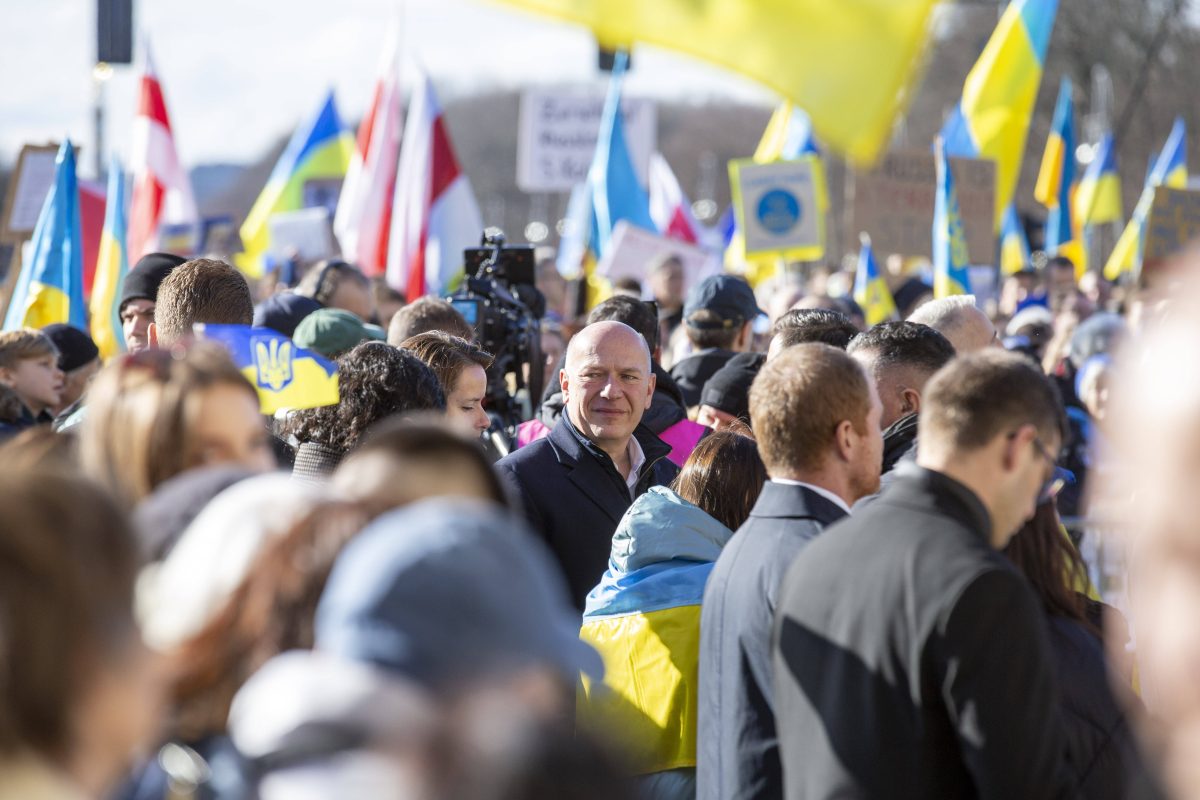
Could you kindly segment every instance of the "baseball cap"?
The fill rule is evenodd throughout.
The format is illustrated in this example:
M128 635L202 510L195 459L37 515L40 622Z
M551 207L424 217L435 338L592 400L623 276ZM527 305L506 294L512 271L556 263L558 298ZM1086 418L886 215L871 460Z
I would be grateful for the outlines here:
M729 327L732 322L739 320L743 322L752 320L763 313L757 305L752 289L746 281L738 277L729 275L710 276L692 288L687 296L684 308L684 320L690 326L702 329L708 327ZM721 323L697 323L689 319L693 314L701 310L710 311L720 318Z
M292 338L297 345L314 351L328 358L334 358L348 351L364 341L373 340L382 341L386 339L386 334L381 327L365 323L351 312L336 308L319 308L303 318L296 327Z
M599 679L604 670L597 652L579 639L579 617L570 604L565 582L545 547L518 519L493 504L435 497L381 516L352 540L337 560L319 604L316 620L316 649L397 671L436 691L449 690L473 680L528 666L549 666L572 684L582 671Z

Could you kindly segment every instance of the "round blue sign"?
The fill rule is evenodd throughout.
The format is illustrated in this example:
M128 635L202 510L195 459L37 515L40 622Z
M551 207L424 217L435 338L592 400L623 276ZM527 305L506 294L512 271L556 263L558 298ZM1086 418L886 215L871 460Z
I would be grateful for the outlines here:
M801 207L798 198L790 192L780 189L772 189L764 194L760 199L757 206L756 213L759 224L769 232L776 235L786 234L794 228L800 219Z

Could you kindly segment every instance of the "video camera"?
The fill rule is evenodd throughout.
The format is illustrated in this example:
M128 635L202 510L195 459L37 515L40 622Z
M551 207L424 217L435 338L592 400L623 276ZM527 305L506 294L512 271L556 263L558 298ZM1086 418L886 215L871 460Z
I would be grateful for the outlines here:
M479 345L495 357L489 373L485 407L514 442L518 424L532 416L534 406L542 397L544 370L539 321L545 312L545 300L535 285L535 259L533 246L506 246L504 233L499 228L486 228L479 247L464 250L464 280L461 288L448 299L476 330Z

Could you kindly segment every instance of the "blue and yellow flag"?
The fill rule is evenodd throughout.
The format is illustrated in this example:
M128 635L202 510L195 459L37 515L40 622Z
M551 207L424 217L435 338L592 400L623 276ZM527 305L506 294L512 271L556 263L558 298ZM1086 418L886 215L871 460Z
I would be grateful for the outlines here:
M807 160L811 165L815 196L818 209L818 223L823 229L825 216L830 205L823 161L808 114L785 101L778 106L770 119L753 156L756 163L769 163L777 161ZM778 254L746 254L744 235L736 225L736 215L732 206L730 210L734 220L734 228L725 250L724 261L726 269L741 272L752 287L777 274L787 260L808 261L824 258L824 245L805 248L797 248Z
M937 183L932 239L932 246L934 273L934 298L970 293L969 257L953 175L943 143L939 136L935 144Z
M1013 198L1023 158L1029 125L1041 81L1046 52L1056 17L1059 0L1012 0L1002 15L990 39L965 81L961 101L941 131L949 156L992 159L997 165L995 212L995 227L999 230L1002 214Z
M655 0L646 3L623 0L502 0L507 4L588 26L605 49L627 49L636 41L681 51L751 77L807 110L824 142L859 164L871 164L888 143L894 121L914 94L909 88L920 71L935 0L789 0L785 2L748 2L744 0Z
M622 220L652 232L658 232L651 216L648 194L639 181L626 143L620 99L622 86L628 60L628 52L620 51L616 56L603 112L595 151L588 178L592 191L592 215L593 231L592 248L598 257L603 257L608 247L614 226Z
M1049 210L1045 231L1044 250L1050 254L1057 254L1062 247L1073 239L1070 196L1075 174L1075 154L1074 113L1071 81L1064 77L1061 82L1050 132L1034 192L1035 199Z
M1031 253L1026 234L1014 204L1010 204L1003 215L1000 239L1000 266L1002 275L1009 275L1019 271L1030 264Z
M264 258L270 246L269 219L275 213L299 210L315 203L305 201L305 183L312 181L344 178L355 148L355 138L340 120L331 90L314 117L306 124L298 128L277 162L263 190L252 207L240 230L244 253L237 255L237 265L250 277L261 277L264 269Z
M196 328L200 338L220 343L228 350L237 366L258 392L261 413L271 415L282 409L304 409L336 404L339 400L337 368L335 364L311 351L299 347L287 337L270 329L237 325L207 324Z
M863 232L860 236L861 246L858 259L853 296L855 301L862 308L867 325L871 326L896 318L897 311L893 297L877 266L869 236Z
M1104 135L1096 145L1093 158L1086 169L1076 192L1074 207L1074 215L1077 222L1084 226L1117 222L1123 218L1120 176L1118 172L1114 138L1111 132Z
M1141 268L1144 230L1153 200L1154 189L1160 186L1181 188L1187 185L1186 126L1182 117L1177 117L1163 149L1148 174L1144 188L1131 218L1114 248L1105 266L1104 272L1106 279L1114 281L1127 272L1138 274Z
M21 267L4 321L4 330L27 328L40 329L55 323L65 323L82 330L87 328L79 200L74 150L70 140L64 140L57 153L54 182L43 204L33 233L31 258Z
M99 247L92 293L89 303L91 315L91 334L104 361L126 350L119 310L124 280L129 268L126 240L127 218L125 179L119 160L113 155L109 169L105 219Z

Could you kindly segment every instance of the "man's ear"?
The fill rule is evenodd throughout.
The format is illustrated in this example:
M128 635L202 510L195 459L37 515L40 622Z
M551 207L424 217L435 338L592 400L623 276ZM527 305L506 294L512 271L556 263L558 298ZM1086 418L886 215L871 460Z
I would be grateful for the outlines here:
M919 413L921 405L921 400L920 393L912 388L906 387L901 390L902 406L902 411L906 414Z
M11 388L14 383L14 378L11 370L6 367L0 367L0 385L1 385Z
M559 381L560 389L564 396L564 401L566 400L568 391L568 372L564 369L560 369L559 374Z
M848 462L852 460L856 435L857 433L852 422L848 420L843 420L837 424L835 431L835 442L839 457L844 461Z
M156 323L152 322L148 324L147 335L149 346L157 349L158 345L157 327Z
M651 372L647 381L648 385L648 397L651 401L656 388L656 382L657 376L652 372Z

